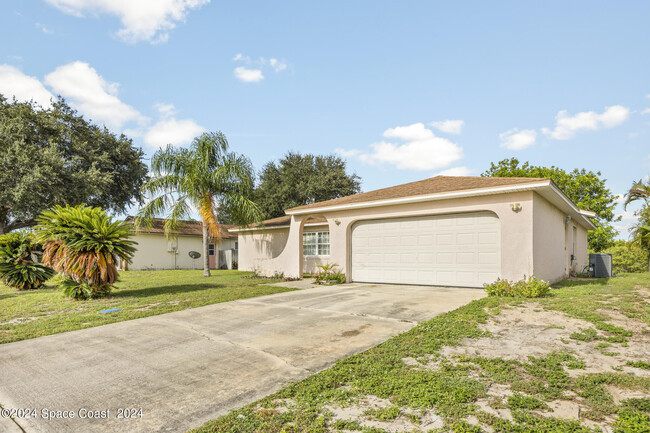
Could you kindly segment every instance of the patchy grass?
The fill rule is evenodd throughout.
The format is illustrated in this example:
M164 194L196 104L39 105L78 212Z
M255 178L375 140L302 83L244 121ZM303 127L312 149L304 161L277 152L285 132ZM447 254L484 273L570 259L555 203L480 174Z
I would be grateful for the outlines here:
M250 277L250 273L234 271L214 271L211 278L202 277L202 270L170 270L168 271L130 271L120 272L121 281L116 284L117 288L109 297L85 301L77 301L64 297L62 293L51 287L28 291L17 291L0 284L0 343L10 342L155 315L223 302L294 290L286 288L269 286L267 279L241 278L245 276ZM100 314L100 310L122 308L119 312Z
M338 361L334 366L299 382L288 385L276 393L205 424L193 432L267 432L271 433L359 431L379 433L389 431L479 432L490 431L539 433L546 432L592 433L604 427L618 432L650 432L650 375L633 373L645 369L645 362L625 355L650 342L650 274L635 274L607 280L566 281L547 297L533 300L489 297L479 300L428 321L363 353ZM524 356L532 348L513 346L515 340L507 339L512 322L506 322L507 313L513 311L534 315L528 319L541 331L556 337L559 349L537 348L543 354ZM357 408L362 416L344 419L330 411L332 407ZM500 356L482 355L481 348L488 346L502 351ZM370 397L387 403L381 407L363 407ZM411 421L408 427L396 429L397 422ZM443 427L433 427L426 422L437 419ZM483 340L494 343L482 346L476 343ZM554 324L542 321L554 316ZM566 415L573 407L575 415ZM554 412L560 406L565 412ZM600 362L604 357L609 363Z

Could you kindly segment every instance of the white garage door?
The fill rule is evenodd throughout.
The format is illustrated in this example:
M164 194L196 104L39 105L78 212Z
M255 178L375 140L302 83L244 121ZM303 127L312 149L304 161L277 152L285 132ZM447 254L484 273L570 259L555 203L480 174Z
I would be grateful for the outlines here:
M486 212L375 220L358 222L352 227L351 242L351 259L352 281L363 282L428 285L448 285L470 287L480 287L485 283L493 282L499 277L501 268L500 233L500 222L496 215Z

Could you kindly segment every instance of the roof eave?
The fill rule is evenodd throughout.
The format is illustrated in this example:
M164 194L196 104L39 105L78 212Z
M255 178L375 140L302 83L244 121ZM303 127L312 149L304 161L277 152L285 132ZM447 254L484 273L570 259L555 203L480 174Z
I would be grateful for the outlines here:
M484 188L467 190L462 190L431 194L404 197L398 198L337 205L320 207L314 207L305 209L295 208L284 211L288 215L296 215L329 212L340 210L387 206L394 205L458 198L513 192L533 190L543 187L548 187L551 183L550 179L546 181L523 184Z

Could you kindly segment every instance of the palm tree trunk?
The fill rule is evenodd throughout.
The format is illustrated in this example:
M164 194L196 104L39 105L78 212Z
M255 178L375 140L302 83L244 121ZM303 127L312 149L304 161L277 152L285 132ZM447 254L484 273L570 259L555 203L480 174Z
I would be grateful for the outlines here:
M203 267L204 271L203 276L206 277L210 277L211 275L210 271L209 254L209 235L207 223L204 220L202 223L203 249Z

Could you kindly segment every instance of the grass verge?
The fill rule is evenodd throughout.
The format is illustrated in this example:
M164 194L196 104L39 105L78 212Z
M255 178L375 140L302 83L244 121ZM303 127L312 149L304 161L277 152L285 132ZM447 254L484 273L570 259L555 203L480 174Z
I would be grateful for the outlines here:
M5 343L144 317L212 304L294 290L267 285L275 281L250 278L250 273L234 271L213 271L210 278L202 277L202 270L170 270L168 271L130 271L120 272L121 281L116 284L117 288L109 297L85 301L77 301L64 297L62 293L51 287L28 291L17 291L0 284L0 343ZM121 307L121 311L101 315L99 311Z
M380 433L389 431L474 432L491 431L536 433L549 432L598 432L603 425L617 432L650 432L650 376L622 371L628 360L640 372L645 368L645 361L623 359L609 371L594 373L584 360L582 351L599 352L603 347L626 348L647 337L650 317L650 274L636 274L607 280L568 281L561 284L544 299L483 298L451 312L436 317L363 353L338 361L334 366L299 382L287 386L276 393L205 424L192 433L237 433L344 432L357 431ZM533 314L542 315L552 311L579 320L584 326L584 331L572 334L576 350L553 350L541 356L529 356L525 361L473 354L449 356L443 354L443 348L465 345L471 349L473 340L492 337L484 325L490 321L498 321L503 310L523 307L534 302ZM557 403L580 406L576 418L557 415L551 406ZM617 401L612 392L613 388L644 396ZM628 329L613 318L626 318L642 325L636 329ZM493 396L492 390L499 387L508 390L504 397ZM560 332L565 328L557 324L545 327ZM368 400L379 402L368 408Z

